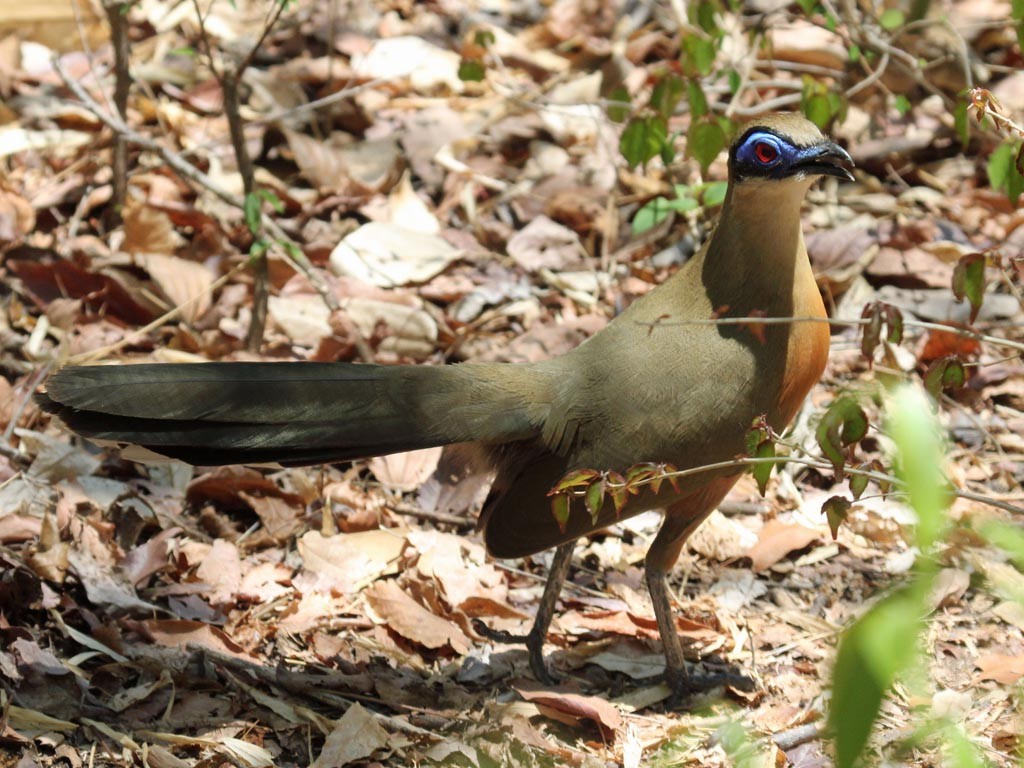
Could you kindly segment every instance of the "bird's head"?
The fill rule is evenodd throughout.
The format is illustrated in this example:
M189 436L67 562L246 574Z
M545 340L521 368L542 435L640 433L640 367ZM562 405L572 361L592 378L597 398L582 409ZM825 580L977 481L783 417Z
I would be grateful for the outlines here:
M818 176L832 176L852 181L853 160L843 148L826 138L813 123L795 112L765 116L750 124L733 144L729 154L729 174L732 182L742 184L757 181L782 184L795 181L808 183Z

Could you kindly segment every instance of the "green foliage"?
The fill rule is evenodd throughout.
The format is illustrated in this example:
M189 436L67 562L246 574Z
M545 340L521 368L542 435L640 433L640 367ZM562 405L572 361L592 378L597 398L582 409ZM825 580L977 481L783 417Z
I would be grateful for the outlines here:
M933 361L929 366L924 375L924 384L926 390L937 402L944 390L962 388L966 382L967 375L964 363L955 356L946 356Z
M711 208L722 204L727 188L727 182L701 183L693 186L680 184L674 185L675 197L656 197L640 208L633 218L632 227L634 233L639 234L648 230L660 223L672 212L687 213L702 207Z
M826 519L834 540L838 538L838 531L843 522L845 522L852 506L851 502L843 496L833 495L822 504L822 513L826 515ZM851 486L854 484L851 479Z
M861 351L871 367L873 363L874 352L881 339L881 333L884 326L888 328L886 341L892 344L900 344L903 338L904 324L902 314L899 309L892 305L879 302L875 302L865 305L860 318L867 321L863 327L861 343Z
M800 108L804 115L822 130L827 130L829 126L834 120L842 118L846 110L846 102L844 97L840 92L829 89L825 84L805 75L801 95Z
M711 73L717 53L715 41L708 37L695 34L683 36L680 64L681 63L684 73L691 77L707 76Z
M653 109L666 120L670 118L675 111L685 87L684 79L672 74L667 74L657 79L653 89L650 104Z
M971 306L970 323L974 322L983 303L986 284L985 276L986 258L983 253L974 253L963 256L958 262L954 269L952 280L952 290L957 301L962 301L966 298Z
M1019 160L1024 150L1024 146L1019 142L1004 142L990 156L987 168L989 181L992 188L1006 193L1012 204L1016 205L1017 201L1024 189L1024 175L1021 170Z
M862 755L883 700L897 678L912 670L920 661L920 639L925 626L926 605L936 569L935 562L927 554L946 526L945 512L949 499L941 469L944 452L939 426L926 396L919 388L905 384L893 394L887 406L889 431L896 448L895 463L911 504L917 514L916 543L923 554L916 563L914 578L908 586L880 601L845 632L841 640L833 673L833 692L828 721L835 740L837 768L852 768Z
M1011 0L1011 19L1013 20L1019 46L1024 50L1024 0Z
M888 31L893 31L903 26L907 22L903 11L897 8L889 8L882 13L879 18L879 23L882 28Z
M486 69L482 60L477 58L463 58L460 62L457 73L460 80L467 82L481 82L485 77L486 73Z
M661 154L662 150L668 139L667 121L663 116L649 114L633 117L629 122L624 130L620 139L619 150L631 168L648 162Z
M624 122L629 116L631 108L631 98L628 90L623 86L619 86L609 94L608 99L607 114L612 121L618 123Z
M823 453L832 464L838 481L844 478L845 457L844 450L862 440L867 435L868 423L866 415L856 400L848 396L842 396L834 401L822 417L816 432L816 438Z
M725 147L727 138L725 132L717 120L703 120L692 123L688 135L687 147L688 153L698 161L701 167L702 174L706 174L708 168Z

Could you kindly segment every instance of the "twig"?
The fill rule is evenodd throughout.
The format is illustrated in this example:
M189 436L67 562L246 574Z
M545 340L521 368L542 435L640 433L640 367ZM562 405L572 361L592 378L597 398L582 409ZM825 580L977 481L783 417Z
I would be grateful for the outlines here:
M127 110L131 79L129 68L129 59L130 55L126 21L127 4L116 0L105 0L103 5L111 30L111 39L114 55L114 90L113 105L121 121L127 120ZM127 196L128 142L124 135L115 132L113 145L112 180L114 212L114 219L120 220Z
M387 504L384 508L396 513L430 521L453 525L462 528L470 528L475 527L476 521L462 516L426 510L409 503L399 502L400 503Z

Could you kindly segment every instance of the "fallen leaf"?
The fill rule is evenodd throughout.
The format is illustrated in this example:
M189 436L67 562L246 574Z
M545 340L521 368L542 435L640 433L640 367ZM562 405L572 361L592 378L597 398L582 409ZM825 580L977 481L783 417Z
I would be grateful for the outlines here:
M767 522L760 532L757 542L746 554L752 560L753 570L758 572L770 567L793 551L802 549L821 537L821 532L798 524L787 524L776 519Z
M457 654L464 655L472 648L470 641L458 626L450 621L433 614L400 589L395 581L389 580L376 583L364 592L365 598L374 611L387 626L401 636L427 648L434 649L450 646Z
M978 680L992 680L1003 685L1015 685L1024 675L1024 655L1015 656L996 653L990 653L978 659L975 666L981 670L977 677Z
M327 537L315 531L308 532L298 540L297 547L305 569L328 579L336 589L346 594L352 594L370 582L386 574L397 572L397 562L406 544L405 537L395 531L378 529L353 533L342 533Z
M335 274L357 278L373 285L387 288L426 281L438 274L460 257L461 252L438 235L394 224L379 222L368 222L344 238L332 251L329 261L330 268Z
M605 699L543 688L539 684L525 682L512 686L525 699L547 710L548 715L562 715L558 719L569 724L575 724L582 720L591 721L598 727L605 739L612 742L623 725L622 717L617 709Z
M378 722L376 718L357 702L353 702L342 717L336 723L332 731L328 734L322 750L309 768L339 768L369 757L376 751L387 746L389 739L389 734Z

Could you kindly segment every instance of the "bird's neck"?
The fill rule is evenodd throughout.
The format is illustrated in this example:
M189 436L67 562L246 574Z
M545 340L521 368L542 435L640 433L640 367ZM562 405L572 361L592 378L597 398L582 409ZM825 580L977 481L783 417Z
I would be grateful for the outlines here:
M727 280L741 293L738 302L752 306L734 306L733 310L763 309L772 313L788 310L794 287L810 274L802 237L800 213L803 198L811 182L794 181L779 182L748 181L731 187L724 204L723 211L705 256L704 275Z

